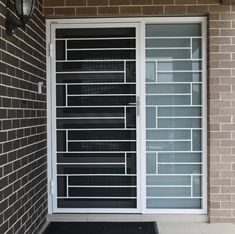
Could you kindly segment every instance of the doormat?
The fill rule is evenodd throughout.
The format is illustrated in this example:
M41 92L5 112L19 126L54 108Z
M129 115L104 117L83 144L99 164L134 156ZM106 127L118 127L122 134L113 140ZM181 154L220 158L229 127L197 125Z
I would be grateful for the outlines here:
M159 234L156 222L51 222L43 233L44 234Z

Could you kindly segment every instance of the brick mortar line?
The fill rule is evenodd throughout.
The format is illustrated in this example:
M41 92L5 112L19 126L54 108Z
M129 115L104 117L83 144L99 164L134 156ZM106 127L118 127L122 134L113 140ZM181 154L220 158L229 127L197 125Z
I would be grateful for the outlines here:
M0 48L0 52L3 52L11 56L11 57L15 57L14 58L19 60L19 62L18 66L16 66L10 63L6 62L2 60L1 61L1 62L6 63L17 69L23 69L20 67L20 63L21 61L26 63L31 66L43 72L47 71L46 70L46 62L45 64L41 62L41 64L45 66L45 69L41 68L40 67L35 65L35 63L31 63L26 60L16 56L17 55L12 54L5 50L1 49Z
M12 65L2 61L1 59L0 62L13 68L14 69L20 70L23 71L23 72L35 77L40 78L38 79L42 79L46 81L46 78L44 78L40 76L30 72L26 70L24 70L21 68L16 67ZM46 76L46 69L45 71L41 70ZM1 74L8 75L8 73L0 73ZM20 60L23 61L25 60Z
M16 76L12 76L12 75L6 73L0 72L0 75L9 77L15 79L19 80L20 81L26 82L34 85L36 85L38 84L29 80L24 79ZM41 78L38 80L42 81L40 80L47 81L47 79L45 78ZM0 83L0 85L5 85L2 83ZM22 71L26 73L28 72ZM35 77L39 78L36 76L35 76Z
M29 181L29 182L19 189L14 192L14 194L15 194L26 186L33 181ZM15 213L9 217L7 218L9 219L4 220L3 224L9 221L9 220ZM45 171L43 171L43 172L38 175L38 176L33 179L34 180L41 176L44 172L45 174ZM11 205L11 206L8 206L8 210L10 207L13 207L16 203L17 201L18 203L18 200L16 201L12 204ZM34 187L25 194L24 195L23 197L27 195L31 190L35 189L35 186L37 186L36 184ZM37 194L41 191L46 187L48 186L46 184L46 186L39 190ZM32 200L33 197L28 201L28 202ZM22 206L20 207L22 207L26 204L22 204ZM1 214L2 214L5 212L3 211ZM34 168L34 170L32 172L36 170ZM18 212L19 208L18 210L15 211ZM44 165L43 163L42 167ZM45 177L44 181L46 179ZM8 196L7 200L9 198ZM20 200L22 198L21 196Z
M37 94L43 96L47 97L45 96L47 96L46 93L37 93L39 92L31 89L30 90L28 89L24 89L16 86L3 84L4 83L0 83L0 87L1 86L9 88L13 88L12 89L24 91ZM33 84L37 87L38 87L38 84L36 83L30 83ZM46 85L43 85L42 88L47 88ZM5 96L11 98L11 96L7 96L9 95ZM35 99L30 99L33 100ZM0 96L2 96L1 94Z
M46 57L46 53L44 54L43 54L38 50L34 49L36 48L34 47L26 42L26 41L23 40L19 37L15 35L14 36L15 38L20 41L24 43L28 46L34 51L35 51L41 55L41 56ZM1 40L2 40L11 45L20 50L24 53L32 57L34 57L34 55L30 54L26 51L21 48L23 47L19 47L11 42L7 40L2 37L1 36ZM43 51L46 51L46 46L41 48L45 50ZM0 28L5 29L1 24L0 27ZM46 39L45 41L45 46L46 44ZM37 57L34 58L37 59Z
M30 156L31 154L35 154L37 152L44 151L42 150L47 150L47 147L46 147L39 149L32 152L23 156L24 157L19 158L1 166L2 169L4 169L2 168L8 164L10 165L11 164L21 160L25 158ZM15 173L16 173L23 168L29 165L35 161L36 161L41 158L37 158L35 159L29 163L25 165L24 165L16 170L13 171L7 174L0 178L2 179L6 177L8 177ZM9 186L8 184L6 188L5 186L2 190L0 190L1 191L8 187ZM13 183L19 180L20 179L22 178L18 178L17 180L13 182ZM38 143L34 143L34 144L38 144L42 142L36 142ZM47 156L47 153L42 156L44 156L48 157ZM1 201L2 203L6 198ZM21 149L23 149L22 147ZM13 184L9 184L11 185Z
M42 103L46 103L46 101L38 100L30 99L15 97L4 96L0 95L0 98L17 99L17 100L28 101Z
M28 147L42 143L46 141L46 139L36 142L33 143L23 147L21 147L15 150L12 150L6 153L2 153L4 154L2 155L12 153L17 150L17 151L22 149L26 149ZM33 153L40 151L42 149L37 149L39 150L36 150L32 152L30 152L30 153L23 156L11 162L14 162L18 160L26 157ZM43 147L45 148L41 148L43 149L47 149L47 147ZM11 173L7 175L10 175L14 172ZM5 165L0 166L2 167ZM3 176L2 178L4 178Z
M47 158L47 154L42 155L41 157L37 158L29 163L29 164L23 166L21 169L32 164L37 161L41 160L43 158ZM0 191L2 191L17 182L21 182L21 181L23 177L20 177L11 184L6 187L5 187L1 190ZM9 207L8 208L15 204L17 201L9 206L9 199L12 194L2 200L1 203L4 203L2 202L7 201ZM30 183L33 181L31 180L27 182L24 186L19 188L20 189L15 190L14 193L15 194ZM35 178L32 180L34 180L38 177L42 175L42 174L46 172L46 170L44 171ZM27 175L32 172L33 172L37 169L39 168L37 167L38 168L33 168L35 169L24 175ZM47 164L47 160L45 163L40 166L41 167ZM4 210L2 213L0 213L1 214L3 214ZM34 188L36 186L35 184ZM46 177L45 179L47 179Z

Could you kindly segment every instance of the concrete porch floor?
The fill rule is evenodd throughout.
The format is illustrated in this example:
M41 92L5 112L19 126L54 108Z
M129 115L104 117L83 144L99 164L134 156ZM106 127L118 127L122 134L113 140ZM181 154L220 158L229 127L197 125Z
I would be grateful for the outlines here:
M217 223L213 224L203 223L197 223L185 222L187 223L182 222L178 223L174 222L157 222L158 224L159 234L235 234L235 225L233 224L228 223L224 224Z

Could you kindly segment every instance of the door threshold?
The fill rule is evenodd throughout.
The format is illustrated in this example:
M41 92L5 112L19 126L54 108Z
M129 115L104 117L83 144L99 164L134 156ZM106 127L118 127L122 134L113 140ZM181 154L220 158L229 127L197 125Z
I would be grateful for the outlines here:
M194 222L207 223L209 220L208 215L201 214L176 214L178 215L172 214L48 214L47 217L47 221L50 222L115 222L113 221L120 222L137 222L152 221L173 222Z

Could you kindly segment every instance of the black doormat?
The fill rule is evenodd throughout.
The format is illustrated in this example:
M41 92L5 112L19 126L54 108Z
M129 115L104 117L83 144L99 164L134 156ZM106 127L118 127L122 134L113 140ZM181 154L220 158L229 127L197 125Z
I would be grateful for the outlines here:
M156 222L51 222L43 233L44 234L158 234L158 231Z

